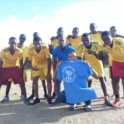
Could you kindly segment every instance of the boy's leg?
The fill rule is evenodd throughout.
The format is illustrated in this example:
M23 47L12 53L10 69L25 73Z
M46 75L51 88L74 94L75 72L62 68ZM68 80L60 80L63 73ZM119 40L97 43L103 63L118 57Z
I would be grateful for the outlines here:
M100 78L99 79L101 84L101 88L102 88L104 95L105 103L107 106L111 106L113 105L109 102L108 98L107 87L105 79L105 75L103 67L102 62L99 63L94 65L91 65L93 69L97 72Z
M11 82L8 82L6 89L6 93L3 99L2 101L1 99L1 103L6 102L10 101L9 100L9 95L8 97L11 86Z
M56 84L56 94L58 95L60 92L60 87L61 81L58 81L54 84Z
M85 102L84 110L87 111L87 112L92 110L91 105L90 107L91 103L91 100L89 100Z
M122 79L122 83L123 89L123 99L124 97L124 79Z
M91 76L88 80L88 87L91 87L92 83L92 78Z
M39 76L35 76L34 78L33 76L33 87L36 98L33 102L32 105L36 105L36 104L40 103L40 101L38 93L38 84Z

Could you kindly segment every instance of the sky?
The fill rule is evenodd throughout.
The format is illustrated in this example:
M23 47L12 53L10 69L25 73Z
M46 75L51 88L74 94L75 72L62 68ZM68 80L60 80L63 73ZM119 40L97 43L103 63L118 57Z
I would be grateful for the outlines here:
M98 31L102 31L107 30L112 26L116 26L117 28L117 33L123 35L124 35L124 19L123 15L124 9L124 0L4 0L0 0L0 35L1 41L0 50L5 47L8 46L8 39L12 36L16 37L18 39L20 34L25 34L27 39L25 43L28 47L33 41L33 33L38 31L43 41L47 46L49 42L50 44L50 37L55 36L56 36L57 29L60 27L64 27L64 35L65 37L70 34L72 34L72 29L77 26L80 30L80 35L84 33L88 33L90 32L89 27L90 23L96 23Z

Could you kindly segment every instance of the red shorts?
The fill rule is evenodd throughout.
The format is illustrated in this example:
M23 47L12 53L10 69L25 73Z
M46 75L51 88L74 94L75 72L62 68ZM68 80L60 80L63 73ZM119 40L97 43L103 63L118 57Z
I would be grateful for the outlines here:
M7 85L8 83L8 81L11 77L12 79L15 85L16 84L20 84L21 74L19 67L13 67L11 68L2 68L1 77L1 85Z
M120 76L123 80L124 78L124 62L122 62L112 61L112 69L113 77L118 76Z

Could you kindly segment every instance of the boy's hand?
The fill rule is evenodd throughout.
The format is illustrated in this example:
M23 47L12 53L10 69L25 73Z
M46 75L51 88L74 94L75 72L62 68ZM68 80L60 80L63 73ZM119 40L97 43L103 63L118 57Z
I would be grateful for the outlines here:
M88 50L84 51L87 52L89 54L95 54L95 52L91 50L86 48Z
M36 66L31 68L33 69L32 70L36 71L39 70Z
M88 65L90 63L87 61L83 61L84 64Z
M50 39L51 41L55 39L55 37L51 37Z
M57 66L60 66L62 63L62 61L61 61L57 63Z

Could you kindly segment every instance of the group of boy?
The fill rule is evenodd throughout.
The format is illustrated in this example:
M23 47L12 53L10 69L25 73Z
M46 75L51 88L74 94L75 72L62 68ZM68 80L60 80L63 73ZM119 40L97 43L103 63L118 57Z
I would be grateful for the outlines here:
M38 92L38 83L39 77L42 81L44 90L44 97L47 98L47 103L52 106L52 99L57 97L54 103L59 102L58 98L60 95L60 86L62 79L67 83L69 79L72 79L73 77L64 77L65 73L62 73L62 69L59 69L64 64L68 66L69 63L67 61L75 61L76 65L81 64L81 67L85 67L79 62L86 60L89 64L91 68L87 67L88 74L84 76L87 80L88 84L88 87L91 87L92 81L92 75L100 81L102 90L104 95L104 100L106 105L116 107L120 105L119 84L120 76L123 82L124 63L123 57L124 55L124 37L120 35L116 34L116 27L112 26L109 31L101 32L97 30L96 24L92 23L91 22L90 27L91 33L85 33L79 37L79 30L77 27L72 29L72 35L69 35L65 40L64 33L64 29L60 27L57 31L57 36L51 38L51 43L48 48L42 41L42 40L36 31L33 35L33 43L29 47L29 48L24 45L24 43L26 40L26 36L22 33L19 38L19 42L17 45L17 40L14 36L9 39L9 46L1 50L0 57L0 86L5 84L7 84L6 94L2 102L10 100L8 96L12 80L15 84L19 83L21 88L21 99L24 99L24 104L29 105L35 105L40 103ZM115 95L115 100L113 104L109 101L107 89L106 80L103 63L109 59L110 64L110 72L112 80L113 91L113 95ZM26 80L26 66L27 62L31 69L31 76L33 81L32 90L32 95L27 99L26 92L25 84ZM54 84L54 91L52 97L51 94L52 90L51 75L51 62L53 67L53 73L55 77ZM69 108L74 110L74 104L78 103L76 102L69 103L69 100L65 100L70 104ZM90 103L86 104L86 110L91 110ZM69 98L66 87L65 87L65 97ZM36 97L32 104L30 100L34 98ZM87 101L92 99L89 99L81 101L87 103ZM94 76L95 71L99 76ZM47 87L46 89L45 80L47 81ZM92 98L96 98L96 94ZM73 59L69 60L69 57ZM81 72L80 68L79 70L80 74ZM48 95L46 94L48 89ZM51 54L52 56L52 62L51 59ZM122 82L123 86L124 88L124 84ZM78 69L76 72L78 73ZM86 86L83 88L87 88ZM83 72L82 75L83 77ZM81 75L76 75L79 76Z

